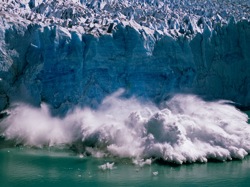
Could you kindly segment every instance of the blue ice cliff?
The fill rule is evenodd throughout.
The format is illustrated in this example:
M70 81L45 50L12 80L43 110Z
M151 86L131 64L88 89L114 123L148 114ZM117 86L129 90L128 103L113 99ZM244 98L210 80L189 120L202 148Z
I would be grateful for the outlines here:
M109 0L92 1L88 0L55 1L47 0L2 0L0 6L0 110L7 108L11 103L20 101L38 105L42 102L46 102L56 109L65 110L74 105L80 105L97 106L105 96L114 92L120 88L124 88L128 94L152 100L154 102L159 103L164 100L172 93L193 93L215 99L227 99L245 107L250 107L250 44L249 1L236 1L231 0L223 1L216 0L202 1L180 0L171 1L167 0L135 0L131 1Z

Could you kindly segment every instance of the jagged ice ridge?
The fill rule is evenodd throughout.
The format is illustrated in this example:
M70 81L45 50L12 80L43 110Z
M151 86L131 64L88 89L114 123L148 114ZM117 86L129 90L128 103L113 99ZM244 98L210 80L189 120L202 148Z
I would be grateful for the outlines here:
M118 24L135 26L139 30L144 30L147 34L156 32L159 35L169 34L174 37L185 34L186 37L194 34L197 32L203 32L205 26L211 30L218 25L226 25L230 19L243 20L241 19L249 20L250 4L248 0L229 0L223 1L215 0L203 1L181 0L135 0L131 1L125 0L102 0L98 1L94 0L72 0L68 1L62 0L58 1L52 0L23 0L19 1L11 0L4 0L2 4L1 10L13 14L17 14L27 22L28 21L46 25L59 25L68 29L72 28L78 30L82 33L90 33L96 35L111 33L113 27L114 27Z

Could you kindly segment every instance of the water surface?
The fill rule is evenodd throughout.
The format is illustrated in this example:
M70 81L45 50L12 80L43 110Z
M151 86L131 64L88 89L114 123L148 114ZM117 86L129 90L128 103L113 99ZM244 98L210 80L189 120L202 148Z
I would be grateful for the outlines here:
M178 166L174 166L157 164L141 167L133 165L130 160L110 158L108 159L102 158L100 159L87 157L83 158L70 151L60 150L38 149L19 147L13 148L2 148L0 151L0 187L33 186L39 187L44 186L100 186L104 187L109 186L180 186L250 186L250 156L241 161L239 160L227 162L213 162L202 164L194 164ZM115 162L114 169L110 170L102 170L97 167L108 162ZM159 172L155 176L154 172Z

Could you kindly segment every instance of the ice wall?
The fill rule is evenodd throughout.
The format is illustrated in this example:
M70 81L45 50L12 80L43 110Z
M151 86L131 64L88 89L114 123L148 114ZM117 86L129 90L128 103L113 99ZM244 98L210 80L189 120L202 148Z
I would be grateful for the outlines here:
M55 108L66 107L72 104L85 104L95 106L107 95L122 87L126 89L129 94L134 94L138 96L151 99L156 102L163 100L172 92L191 92L209 96L216 98L229 99L246 106L250 105L249 93L250 85L249 74L250 26L248 21L231 23L227 26L218 28L212 32L208 30L201 34L197 34L191 41L183 37L175 39L169 36L165 36L158 41L151 37L145 37L134 29L128 26L123 27L119 25L112 35L104 35L99 37L75 32L71 32L59 27L42 27L38 25L31 25L27 27L12 25L9 29L1 28L1 54L1 110L5 107L8 102L23 100L37 105L42 101L49 103Z
M126 90L126 96L135 95L142 99L148 99L158 104L167 98L173 93L192 93L201 95L211 99L226 99L231 100L242 106L250 107L250 79L249 75L250 61L250 23L246 19L235 21L232 17L230 21L223 23L219 21L211 27L208 22L197 22L186 17L190 27L182 34L178 24L173 22L173 29L167 28L168 32L164 33L157 29L153 30L140 25L133 20L125 21L121 20L113 25L109 25L106 33L96 35L85 30L63 27L63 25L50 23L50 24L39 23L15 14L8 14L1 12L0 23L0 111L12 103L20 101L35 105L45 102L51 105L55 111L65 111L75 105L81 106L85 105L96 107L102 100L106 96L121 88ZM42 1L31 1L37 6L42 6ZM188 29L195 32L189 35ZM38 20L38 14L34 14Z
M249 72L250 70L250 53L249 55L250 47L249 43L250 41L250 24L246 21L235 23L231 20L227 26L222 27L218 27L212 32L206 31L202 34L197 34L195 38L190 43L194 59L196 70L196 77L194 83L194 89L196 93L212 96L214 98L222 98L231 100L243 106L249 106L250 102L249 92L250 86Z

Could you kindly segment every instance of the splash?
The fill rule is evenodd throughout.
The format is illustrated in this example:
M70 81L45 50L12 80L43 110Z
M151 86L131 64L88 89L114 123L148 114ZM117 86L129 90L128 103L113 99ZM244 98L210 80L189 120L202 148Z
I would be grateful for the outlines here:
M80 142L79 151L83 154L90 154L96 157L115 156L129 158L133 160L161 159L167 162L180 164L184 163L201 162L206 162L210 159L225 160L230 160L234 158L243 159L250 151L250 127L247 123L248 118L246 114L242 113L232 106L222 101L214 102L207 102L193 95L176 95L164 104L164 108L160 109L151 103L141 103L136 98L122 99L120 97L121 91L106 98L98 109L94 110L87 108L82 109L78 108L67 114L64 118L54 117L50 115L49 108L46 104L42 104L40 109L21 104L10 111L10 115L1 122L0 127L2 135L7 139L14 140L18 143L37 147L67 145L73 145Z

